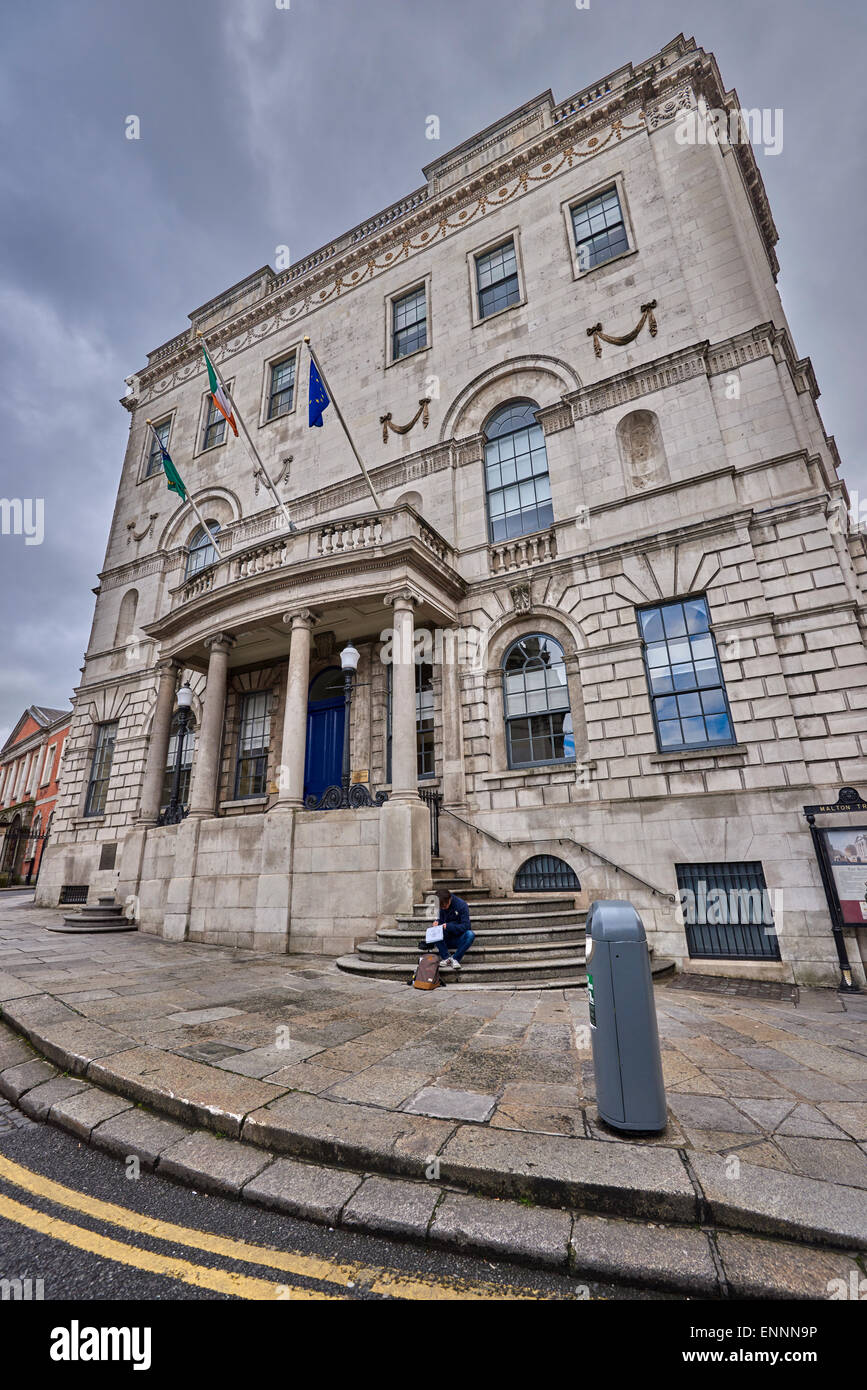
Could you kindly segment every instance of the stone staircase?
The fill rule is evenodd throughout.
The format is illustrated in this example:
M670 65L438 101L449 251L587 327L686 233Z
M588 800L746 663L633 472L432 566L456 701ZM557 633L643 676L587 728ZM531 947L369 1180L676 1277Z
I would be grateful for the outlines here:
M63 923L59 925L48 927L50 931L67 934L91 934L136 931L138 926L124 917L124 908L116 903L114 894L99 896L97 903L83 905L80 912L64 916Z
M445 978L449 988L541 989L574 987L586 985L584 936L586 912L576 908L574 896L549 893L494 899L489 888L480 886L456 870L433 863L434 890L444 884L469 903L476 940L464 959L461 972L446 972ZM395 926L378 930L376 939L359 945L355 955L341 957L336 964L345 972L373 978L409 981L418 962L419 946L431 917L428 903L415 904L412 915L398 917Z

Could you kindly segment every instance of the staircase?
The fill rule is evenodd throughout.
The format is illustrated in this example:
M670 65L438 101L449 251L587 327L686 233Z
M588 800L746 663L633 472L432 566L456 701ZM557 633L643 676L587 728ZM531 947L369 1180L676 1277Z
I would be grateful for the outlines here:
M123 914L123 907L115 903L115 898L112 894L99 897L95 904L85 904L79 913L66 915L61 925L47 927L51 931L67 934L92 934L137 931L136 923L128 920Z
M489 888L476 885L471 879L434 861L433 874L434 891L443 884L469 903L476 940L464 958L461 971L444 973L449 988L540 989L578 987L586 984L584 935L586 912L576 909L574 896L545 893L535 897L530 894L494 899ZM417 964L420 942L430 921L427 904L416 904L411 915L397 917L396 926L378 930L376 939L359 945L355 954L338 959L337 966L346 973L373 978L409 981Z

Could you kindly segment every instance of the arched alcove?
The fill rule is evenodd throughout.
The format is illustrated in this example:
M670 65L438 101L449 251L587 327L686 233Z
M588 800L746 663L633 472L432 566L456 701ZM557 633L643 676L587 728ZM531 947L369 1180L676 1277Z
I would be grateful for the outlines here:
M130 636L134 627L138 603L138 593L136 589L130 589L124 595L120 605L114 640L114 647L122 645Z
M642 408L625 414L617 425L616 434L621 461L627 483L639 489L669 481L669 472L659 420L654 412Z

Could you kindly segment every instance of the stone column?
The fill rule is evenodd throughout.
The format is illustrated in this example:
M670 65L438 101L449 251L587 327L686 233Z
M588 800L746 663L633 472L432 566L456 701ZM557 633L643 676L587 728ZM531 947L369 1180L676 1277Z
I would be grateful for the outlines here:
M157 662L158 682L156 706L152 723L148 748L146 770L141 794L137 821L139 825L156 825L160 810L161 796L170 739L178 673L180 668L179 662L173 659Z
M385 602L394 608L394 639L392 645L392 712L391 801L418 800L415 667L413 659L414 609L419 600L417 595L409 588L402 588L386 596Z
M189 804L188 818L201 819L212 817L216 814L216 801L220 766L227 680L228 655L236 639L221 632L213 637L206 640L205 644L209 651L208 673L200 728L198 734Z
M311 633L317 617L307 608L283 614L283 622L291 626L291 643L285 693L281 751L281 764L278 781L278 797L271 811L303 807Z

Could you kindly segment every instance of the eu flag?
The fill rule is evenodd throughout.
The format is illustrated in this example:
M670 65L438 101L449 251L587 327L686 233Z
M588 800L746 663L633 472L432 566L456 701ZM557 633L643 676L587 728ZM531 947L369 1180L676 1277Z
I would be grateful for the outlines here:
M331 402L315 363L311 358L309 373L309 427L323 427L323 412Z

